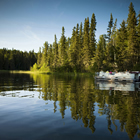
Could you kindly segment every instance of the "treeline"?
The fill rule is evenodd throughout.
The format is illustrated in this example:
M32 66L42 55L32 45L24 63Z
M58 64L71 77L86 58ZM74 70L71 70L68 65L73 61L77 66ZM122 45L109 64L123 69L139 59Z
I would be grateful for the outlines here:
M38 69L42 70L46 70L66 72L83 72L90 71L88 72L103 70L127 70L125 69L134 70L140 70L140 17L140 13L137 17L132 3L130 3L128 16L127 21L123 20L121 24L119 29L116 28L117 24L117 18L114 23L113 14L111 12L109 24L108 22L107 34L101 35L97 43L95 38L96 26L96 21L95 14L92 15L90 22L88 16L84 22L84 28L81 21L80 27L78 23L73 29L71 38L65 36L65 30L62 26L62 34L60 39L57 43L57 38L55 34L54 39L54 44L48 44L48 42L44 42L44 47L40 48L37 57L37 63L33 66L32 70L36 70Z
M24 52L17 50L14 49L10 50L9 50L5 48L1 49L0 50L0 70L30 70L30 67L34 65L33 64L37 62L37 55L34 51L34 50L27 52L26 51Z

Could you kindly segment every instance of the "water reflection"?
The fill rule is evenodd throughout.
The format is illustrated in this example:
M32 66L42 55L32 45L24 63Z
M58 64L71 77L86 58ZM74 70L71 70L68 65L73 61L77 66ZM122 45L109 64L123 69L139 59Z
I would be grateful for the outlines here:
M95 82L96 88L100 90L112 90L127 91L140 91L140 83L138 82L134 83L120 82L112 82L114 83L108 82Z
M35 91L37 87L38 89L38 85L35 85L34 82L33 78L29 77L31 76L27 74L13 74L7 73L4 73L0 74L0 96L16 97L33 97L33 94L29 95L29 92L27 93L24 91Z
M6 78L0 81L0 95L5 97L7 91L23 90L26 91L37 91L39 94L38 98L46 100L54 101L54 113L60 112L63 119L65 116L65 111L69 108L71 112L71 118L76 121L80 120L84 123L84 127L89 127L93 134L98 128L98 124L96 125L97 114L95 111L101 116L106 116L107 125L106 127L111 135L120 128L122 132L126 131L130 139L133 139L136 134L140 139L140 102L139 83L136 84L132 83L94 83L93 78L79 77L60 76L46 75L17 75L13 75ZM13 95L18 97L20 93L18 93ZM29 96L34 97L32 92ZM119 126L117 122L117 121L119 121ZM115 127L115 129L112 128Z
M55 77L44 75L40 76L34 75L33 78L39 86L40 84L43 92L39 95L45 100L51 100L55 101L54 104L54 112L57 110L56 101L59 101L60 111L63 119L64 117L66 108L69 107L71 108L71 117L75 120L83 119L82 120L84 124L84 127L89 127L92 131L93 134L95 132L95 128L96 116L94 113L95 109L95 103L98 103L98 107L99 107L98 113L101 115L106 115L107 122L108 126L107 127L111 134L113 133L113 128L112 130L111 126L114 125L117 131L117 126L115 123L116 120L119 120L120 124L120 127L122 132L126 131L130 139L131 139L137 134L139 138L140 136L139 130L140 124L140 95L138 91L139 89L139 84L129 83L124 84L120 83L111 84L109 83L98 83L98 89L92 78L72 77Z

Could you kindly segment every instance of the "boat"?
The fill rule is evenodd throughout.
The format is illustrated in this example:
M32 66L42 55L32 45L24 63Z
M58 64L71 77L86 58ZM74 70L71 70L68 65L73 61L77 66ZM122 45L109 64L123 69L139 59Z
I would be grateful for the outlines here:
M106 71L108 72L101 71L96 73L94 74L96 74L95 79L95 80L100 81L104 81L117 82L115 81L122 82L136 82L140 81L140 73L139 71L135 71L129 72L128 71L124 72L110 72Z

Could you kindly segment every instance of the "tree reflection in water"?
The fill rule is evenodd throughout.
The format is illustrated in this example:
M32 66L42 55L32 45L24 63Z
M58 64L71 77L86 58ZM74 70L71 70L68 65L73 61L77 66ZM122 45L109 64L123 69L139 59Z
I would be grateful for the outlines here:
M58 110L61 114L62 118L64 118L66 109L70 107L71 114L71 118L75 120L75 121L82 120L84 124L84 127L89 127L93 134L96 130L95 125L96 119L95 108L98 104L98 114L101 116L106 114L107 125L108 131L112 134L114 130L112 127L114 125L116 131L120 128L121 132L126 131L130 139L133 139L136 134L140 139L140 98L139 85L133 85L129 85L135 90L124 90L124 87L130 86L124 84L119 87L118 84L115 91L115 86L110 88L109 85L104 85L105 89L100 83L94 83L93 78L79 77L60 76L46 75L38 75L28 75L24 75L24 80L16 75L12 80L9 76L9 82L6 84L4 80L0 82L1 86L0 91L7 91L6 86L10 84L10 88L8 90L22 89L20 90L37 90L39 93L39 98L43 98L45 100L50 100L54 101L54 113ZM119 120L120 126L116 125L116 120ZM119 91L120 87L124 91ZM57 105L58 101L60 110ZM18 84L15 87L14 84L16 83ZM38 85L36 89L34 85ZM20 79L17 81L14 79ZM3 93L1 96L5 96ZM99 88L102 87L102 89ZM96 110L97 112L97 107Z
M37 84L41 85L42 89L42 92L40 96L45 100L53 100L54 102L54 113L57 110L56 101L59 101L60 111L63 119L64 117L66 108L69 107L71 111L71 116L75 121L82 119L83 123L84 123L84 127L89 127L92 131L93 134L95 131L95 126L96 116L94 115L95 107L95 103L98 103L99 108L98 112L100 115L104 115L108 116L106 117L108 124L108 129L112 135L114 129L110 128L112 123L115 127L117 132L117 128L118 130L116 123L115 125L115 120L119 120L120 124L121 131L126 131L130 139L134 139L132 138L137 134L139 138L140 136L139 130L140 126L140 93L137 91L125 91L123 87L124 91L114 90L104 89L100 90L94 82L93 78L77 77L56 76L40 75L33 75L33 78ZM127 84L126 87L128 86Z

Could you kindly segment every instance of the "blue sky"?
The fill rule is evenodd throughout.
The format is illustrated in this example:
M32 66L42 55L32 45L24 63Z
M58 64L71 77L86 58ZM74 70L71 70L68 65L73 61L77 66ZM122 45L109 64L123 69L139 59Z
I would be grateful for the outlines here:
M73 27L78 23L84 23L84 19L87 17L91 18L92 14L94 13L96 17L97 25L96 38L98 42L99 35L107 33L107 29L108 23L110 19L110 13L112 13L115 22L116 17L117 19L117 28L118 28L123 19L127 21L128 12L128 8L131 1L138 16L140 9L140 0L0 0L0 48L6 48L11 49L13 48L19 50L25 51L29 51L34 49L35 52L38 52L40 46L41 48L46 40L49 43L53 43L54 39L54 35L55 33L59 42L59 38L60 40L63 25L65 29L65 36L71 37Z

